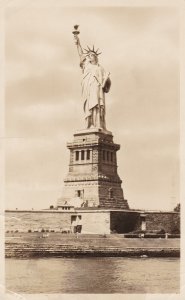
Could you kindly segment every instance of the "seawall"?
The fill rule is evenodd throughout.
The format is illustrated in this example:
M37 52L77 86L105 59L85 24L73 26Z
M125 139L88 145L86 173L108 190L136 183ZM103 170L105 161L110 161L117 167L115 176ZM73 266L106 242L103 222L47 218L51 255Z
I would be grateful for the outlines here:
M140 239L136 238L132 239L126 239L120 235L108 235L104 236L98 235L91 236L87 235L72 235L52 234L45 237L38 233L33 234L17 235L7 237L5 245L5 254L6 258L10 258L17 257L15 258L52 257L67 257L98 256L120 257L131 256L129 257L137 256L160 257L180 257L180 239Z

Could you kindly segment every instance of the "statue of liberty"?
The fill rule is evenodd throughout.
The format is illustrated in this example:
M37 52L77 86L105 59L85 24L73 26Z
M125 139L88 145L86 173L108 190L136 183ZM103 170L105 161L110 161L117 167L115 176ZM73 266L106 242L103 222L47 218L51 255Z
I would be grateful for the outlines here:
M105 113L105 93L109 92L111 84L110 78L109 77L110 73L105 72L104 68L98 63L98 55L102 54L98 52L98 48L96 51L93 46L92 50L87 46L88 49L84 49L84 52L82 49L78 35L79 33L78 29L78 25L74 26L75 31L73 31L75 41L80 59L80 66L82 69L82 97L86 123L87 128L98 128L106 130Z

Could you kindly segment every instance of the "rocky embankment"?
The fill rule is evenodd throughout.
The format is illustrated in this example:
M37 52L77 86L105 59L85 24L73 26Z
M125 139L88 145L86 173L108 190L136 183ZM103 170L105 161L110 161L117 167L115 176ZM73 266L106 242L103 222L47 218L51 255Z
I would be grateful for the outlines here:
M56 234L45 236L38 233L36 234L24 234L10 235L6 237L5 246L5 254L6 258L10 258L15 257L19 258L38 257L65 257L96 256L123 257L127 256L165 257L180 257L180 239L126 239L120 235L109 235L105 236L93 235L92 236L88 235L66 235Z

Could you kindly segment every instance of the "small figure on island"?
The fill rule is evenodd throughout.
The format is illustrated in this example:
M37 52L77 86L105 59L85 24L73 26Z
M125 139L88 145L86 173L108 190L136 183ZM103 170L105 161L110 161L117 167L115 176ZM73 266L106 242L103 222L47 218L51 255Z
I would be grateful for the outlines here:
M87 45L88 49L83 52L78 35L80 33L78 30L78 25L74 26L75 31L73 31L75 41L80 59L80 66L82 69L82 97L85 116L86 124L87 128L98 128L106 130L105 113L105 93L109 92L111 84L110 78L109 77L110 73L105 72L103 68L98 62L98 55L102 54L97 52L99 50L95 50L94 47L91 50Z

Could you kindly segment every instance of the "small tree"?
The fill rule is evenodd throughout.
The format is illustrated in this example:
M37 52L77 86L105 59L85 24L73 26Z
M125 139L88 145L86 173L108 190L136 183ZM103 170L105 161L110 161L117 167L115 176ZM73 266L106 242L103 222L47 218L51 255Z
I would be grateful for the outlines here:
M176 207L174 209L175 212L180 212L180 203L178 203Z

